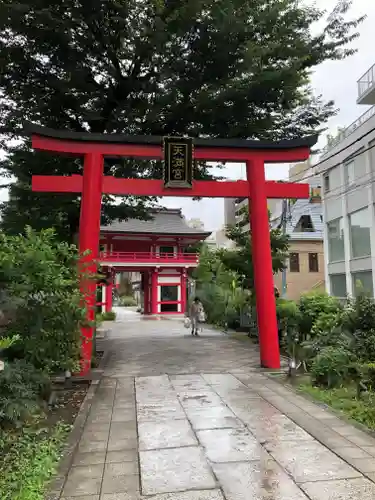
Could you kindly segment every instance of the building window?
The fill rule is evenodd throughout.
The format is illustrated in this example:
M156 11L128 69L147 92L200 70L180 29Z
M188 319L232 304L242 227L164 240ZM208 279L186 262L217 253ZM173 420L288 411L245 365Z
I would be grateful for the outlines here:
M355 162L353 161L351 161L345 165L345 175L347 184L350 185L354 183L355 179Z
M323 179L324 193L333 192L335 192L342 187L341 174L341 166L337 166L331 169L323 175Z
M370 256L371 254L370 232L371 230L370 213L368 207L366 209L350 214L349 219L350 232L351 250L352 257L354 258Z
M370 155L370 161L371 171L374 172L375 170L375 140L374 140L369 143L368 148Z
M319 272L319 266L318 257L318 253L310 253L308 254L309 258L309 272Z
M160 312L178 312L178 285L160 285Z
M344 274L337 274L335 275L331 275L330 277L331 291L331 295L341 298L345 298L347 296L346 279L346 275Z
M311 217L310 215L302 215L300 219L295 228L294 232L314 232L314 228Z
M291 253L289 258L290 266L290 272L299 272L300 270L299 258L299 254L297 253Z
M342 218L327 222L328 239L329 261L330 262L342 261L345 260L344 237L343 220Z
M162 254L174 254L175 249L174 246L160 246L159 249L159 253Z
M350 160L344 165L345 173L345 179L347 184L349 185L353 184L357 181L362 178L363 179L366 175L366 164L364 156L357 151L354 158Z
M364 271L360 272L352 273L353 295L356 297L363 294L368 295L372 297L374 296L373 286L372 271Z

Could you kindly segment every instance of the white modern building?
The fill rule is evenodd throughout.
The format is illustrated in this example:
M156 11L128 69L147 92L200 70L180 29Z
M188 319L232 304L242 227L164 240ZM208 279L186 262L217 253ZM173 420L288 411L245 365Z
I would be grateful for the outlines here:
M245 213L248 209L248 199L246 198L240 199L242 198L233 199L229 198L225 199L224 210L224 214L225 226L233 225L237 224L241 224L241 220L245 223L242 226L243 232L249 232L250 228L249 223L245 222L245 217ZM282 206L282 200L276 199L267 199L268 208L271 213L271 218L277 218L281 214Z
M235 247L235 243L231 240L227 238L225 226L220 229L211 233L211 235L207 238L205 240L206 245L213 250L220 249L231 249Z
M331 294L339 297L356 296L361 289L373 296L375 288L375 214L374 210L375 190L375 65L358 81L358 96L357 103L361 105L372 105L353 123L349 127L340 130L338 136L330 139L316 167L322 176L325 259L325 276L327 289Z

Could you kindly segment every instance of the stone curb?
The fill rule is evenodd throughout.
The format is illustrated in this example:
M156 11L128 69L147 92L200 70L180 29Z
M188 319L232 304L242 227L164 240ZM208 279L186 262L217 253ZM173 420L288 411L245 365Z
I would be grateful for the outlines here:
M339 446L329 445L316 430L306 428L298 416L289 414L287 410L283 410L278 407L277 403L267 399L267 396L259 393L263 398L289 418L295 423L311 435L316 441L320 443L337 456L369 480L375 483L375 478L374 473L360 466L357 462L358 459L344 455L340 450L347 448L356 448L363 451L363 446L358 445L351 441L349 436L342 435L335 430L327 421L323 425L345 442L346 441L351 444ZM291 393L304 399L308 402L312 403L318 408L330 414L345 424L354 428L373 438L375 437L375 432L363 425L357 422L347 418L344 414L332 408L324 403L321 403L309 395L302 392L296 391L293 387L281 382L268 374L264 373L267 378L274 383L286 389ZM375 459L373 454L368 453L371 461ZM310 417L318 422L320 417ZM300 407L298 407L303 414L304 410Z
M361 431L366 433L371 436L375 438L375 431L369 428L357 421L348 417L342 412L331 407L325 403L314 398L308 394L297 390L293 388L293 386L284 383L279 380L269 372L263 372L270 380L286 388L292 393L302 397L308 401L315 404L317 407L322 408L341 420L345 423L354 427ZM281 373L280 371L277 373Z
M90 411L92 404L106 365L110 355L109 349L105 349L104 354L99 364L99 367L91 371L99 376L92 380L91 379L91 384L85 397L82 403L63 451L62 457L57 468L57 474L52 480L47 491L45 498L45 500L59 500L65 483L66 478L71 467L76 449L82 436L85 424Z

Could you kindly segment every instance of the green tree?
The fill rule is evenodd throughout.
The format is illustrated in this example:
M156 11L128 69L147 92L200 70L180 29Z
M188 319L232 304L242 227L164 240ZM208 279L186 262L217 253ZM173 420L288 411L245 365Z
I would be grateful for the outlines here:
M298 0L58 0L0 0L0 132L6 135L3 144L9 154L0 164L1 173L15 177L15 184L10 191L10 201L2 206L3 228L19 232L27 219L35 228L54 226L58 234L72 236L78 225L78 201L70 196L30 193L31 174L60 174L81 173L81 162L30 151L29 141L16 145L8 139L22 137L22 124L26 119L46 126L76 131L136 134L188 134L192 136L264 138L294 137L314 132L334 113L333 103L314 96L308 84L312 68L327 60L340 60L355 52L349 43L357 36L356 28L361 19L345 20L350 0L340 1L333 13L325 20L325 13ZM105 173L121 177L132 176L161 177L161 164L156 162L107 159ZM115 206L113 196L104 198L103 221L131 216L144 217L149 199L124 198L121 205ZM196 170L196 177L209 178L211 174L203 163ZM321 22L322 30L313 34L310 27Z
M195 270L193 276L196 282L196 292L202 303L209 322L215 324L222 326L236 327L239 326L240 312L248 297L248 293L244 292L239 286L239 282L237 273L227 268L221 260L221 251L210 249L207 245L203 245L200 251L199 265Z
M193 277L196 281L198 285L202 283L215 283L219 286L223 286L225 288L233 287L233 281L237 283L237 277L236 273L231 271L225 267L221 259L221 254L220 250L215 250L211 249L205 244L203 244L200 249L199 254L199 264L193 273Z
M243 207L242 214L242 219L234 226L227 228L227 237L236 243L235 249L225 249L220 251L220 258L226 268L241 277L243 287L250 290L254 290L254 276L252 254L251 233L244 231L244 227L249 221L248 211L247 207ZM289 240L288 236L283 234L280 229L270 229L271 248L273 273L277 273L284 269L289 247Z

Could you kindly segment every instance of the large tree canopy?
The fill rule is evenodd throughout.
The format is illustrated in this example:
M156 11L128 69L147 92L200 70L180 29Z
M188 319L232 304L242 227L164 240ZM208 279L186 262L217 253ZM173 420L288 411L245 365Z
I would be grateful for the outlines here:
M341 59L354 52L350 42L357 36L356 28L361 19L344 20L350 2L341 0L320 31L312 33L311 26L324 19L325 13L298 0L0 0L0 129L7 139L20 136L23 121L28 120L47 126L77 131L110 132L133 134L187 134L194 136L262 138L294 137L316 131L334 112L333 104L313 95L308 85L309 73L314 66L328 59ZM30 193L30 175L36 174L80 172L81 163L31 152L27 142L19 146L7 145L8 156L0 165L4 173L16 176L16 185L11 190L11 201L3 207L3 226L9 230L24 223L25 212L31 225L55 225L62 232L77 225L77 204L70 196L36 195ZM160 165L141 162L111 160L106 163L106 173L119 176L160 176ZM113 198L107 197L104 204L104 217L144 215L145 200L134 200L130 209L127 197L120 209L113 206ZM210 172L201 164L197 175L206 179Z

